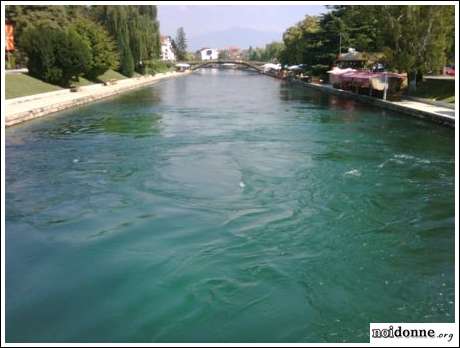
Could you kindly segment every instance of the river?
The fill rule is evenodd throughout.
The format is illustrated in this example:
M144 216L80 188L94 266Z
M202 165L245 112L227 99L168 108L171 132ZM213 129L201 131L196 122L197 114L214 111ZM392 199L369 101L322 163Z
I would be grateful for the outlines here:
M6 342L369 342L369 322L454 322L454 130L399 114L313 91L253 73L211 69L169 80L110 99L6 128Z

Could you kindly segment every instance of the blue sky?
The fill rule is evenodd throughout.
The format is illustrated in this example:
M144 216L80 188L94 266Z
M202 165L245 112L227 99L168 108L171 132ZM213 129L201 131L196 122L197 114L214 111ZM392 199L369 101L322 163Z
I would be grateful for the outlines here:
M160 23L161 34L174 36L178 27L183 26L187 36L191 42L210 33L229 30L232 28L245 28L264 32L277 33L280 39L282 33L289 27L301 20L306 14L313 15L317 15L326 12L325 6L315 5L251 5L247 6L237 5L191 5L187 6L179 5L160 5L158 8L158 15Z

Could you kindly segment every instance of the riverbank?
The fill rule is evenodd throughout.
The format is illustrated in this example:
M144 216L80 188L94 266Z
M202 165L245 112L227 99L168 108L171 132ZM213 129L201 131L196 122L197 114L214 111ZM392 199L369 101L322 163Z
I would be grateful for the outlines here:
M68 89L49 92L11 99L5 100L5 124L7 127L56 112L89 103L98 100L116 95L137 88L154 83L163 79L181 76L189 74L191 72L169 72L167 73L160 73L153 76L144 76L116 81L116 83L111 85L97 84L80 87L79 91L73 93Z
M162 79L190 74L191 70L187 72L176 72L160 73L153 76L144 76L121 80L117 80L115 84L111 85L97 84L80 87L79 92L72 92L68 89L61 90L38 94L6 100L5 125L10 126L69 108L81 105L112 96L153 83ZM440 105L426 103L419 100L388 101L335 88L328 84L309 83L297 80L291 80L295 83L331 94L345 97L417 117L429 120L450 127L455 127L455 110L450 107L444 107Z
M313 88L330 94L341 96L367 103L391 110L396 111L412 116L428 120L446 126L454 128L455 126L455 110L449 107L444 107L413 100L390 101L355 93L348 91L334 88L329 84L310 83L297 80L292 80L295 84L300 84L309 88Z
M5 70L5 96L6 100L15 98L31 96L37 94L46 93L54 91L65 90L62 86L49 83L30 75L29 74L27 69L20 69L16 70ZM104 83L108 81L121 80L128 78L129 77L123 75L116 71L110 69L90 81L88 79L81 76L77 80L72 82L72 85L83 87L88 85ZM131 76L133 77L137 77L141 75Z

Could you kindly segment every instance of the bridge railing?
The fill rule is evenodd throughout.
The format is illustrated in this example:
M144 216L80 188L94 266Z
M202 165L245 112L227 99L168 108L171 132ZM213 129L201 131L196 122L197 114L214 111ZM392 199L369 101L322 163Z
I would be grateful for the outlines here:
M257 61L243 60L223 59L218 59L216 60L204 60L184 61L176 62L179 63L186 63L192 65L210 64L213 63L219 64L220 63L222 64L227 63L244 64L259 65L263 65L269 63L267 62Z
M193 61L187 61L186 63L191 65L191 69L194 70L210 65L217 64L231 64L242 65L260 72L262 71L261 65L266 64L266 62L250 61L244 60L222 59L217 59L219 60L215 60Z

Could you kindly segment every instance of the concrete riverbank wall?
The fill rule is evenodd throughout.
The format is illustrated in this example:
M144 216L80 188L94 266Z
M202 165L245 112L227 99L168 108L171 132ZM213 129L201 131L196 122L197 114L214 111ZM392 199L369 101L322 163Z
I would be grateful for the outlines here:
M72 92L68 89L6 100L5 105L5 126L10 126L53 113L99 100L120 94L124 92L152 84L163 79L187 75L191 72L171 72L158 74L154 76L145 76L115 81L117 83L110 85L96 84L82 87L78 92Z

